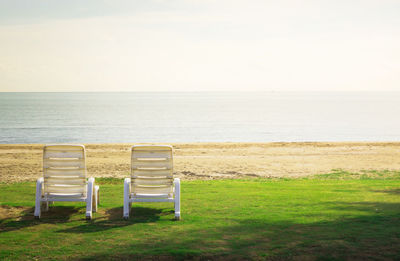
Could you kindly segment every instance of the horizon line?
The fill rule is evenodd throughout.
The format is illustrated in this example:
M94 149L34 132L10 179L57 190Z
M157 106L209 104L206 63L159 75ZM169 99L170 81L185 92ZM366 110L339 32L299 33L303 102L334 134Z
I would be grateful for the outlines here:
M377 92L400 92L400 90L251 90L247 91L243 90L221 90L215 91L211 90L191 91L180 91L175 91L0 91L0 93L274 93L293 92L291 93L298 92L320 92L324 93L333 92L345 92L349 93L353 92L366 92L370 93Z

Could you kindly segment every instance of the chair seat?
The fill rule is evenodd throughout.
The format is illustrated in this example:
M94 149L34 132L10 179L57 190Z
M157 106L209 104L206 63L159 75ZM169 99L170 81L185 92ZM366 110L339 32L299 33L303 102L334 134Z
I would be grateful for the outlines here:
M49 199L80 199L84 200L88 197L82 195L82 193L70 193L66 194L60 193L47 193L44 197L44 198Z
M131 198L173 198L168 194L149 194L131 193Z

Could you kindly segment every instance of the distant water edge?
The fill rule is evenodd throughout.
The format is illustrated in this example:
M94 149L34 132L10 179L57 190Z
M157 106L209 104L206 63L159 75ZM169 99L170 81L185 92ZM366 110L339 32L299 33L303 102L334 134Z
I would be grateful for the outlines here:
M400 141L400 92L238 92L216 93L210 92L188 93L164 92L166 93L0 93L0 143L6 144L25 143L119 143L150 142L263 142L286 141Z

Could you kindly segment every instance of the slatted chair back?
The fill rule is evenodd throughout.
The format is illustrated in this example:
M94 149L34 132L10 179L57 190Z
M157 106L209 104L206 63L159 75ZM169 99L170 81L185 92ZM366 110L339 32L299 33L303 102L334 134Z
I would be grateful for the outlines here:
M134 197L147 196L153 197L170 198L173 196L173 157L172 146L164 145L136 145L132 147L131 160L131 176L132 180L131 187L131 191Z
M55 197L78 198L85 198L87 194L86 167L85 162L85 147L82 145L47 145L44 147L43 160L44 186L44 196L48 198Z

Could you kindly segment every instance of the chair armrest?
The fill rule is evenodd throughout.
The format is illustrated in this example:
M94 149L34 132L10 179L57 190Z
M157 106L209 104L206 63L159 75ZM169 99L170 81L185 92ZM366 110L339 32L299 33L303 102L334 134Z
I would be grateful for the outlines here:
M177 193L180 194L180 179L178 178L174 178L173 185L174 193L177 194Z
M36 195L43 195L44 178L42 177L41 177L37 179L36 188Z
M130 187L131 182L131 178L125 178L124 181L124 190L129 192L130 195L131 189L131 185Z
M174 181L174 192L175 214L175 218L176 220L180 220L181 218L181 211L180 207L181 203L181 193L180 180L179 178L175 178Z
M92 197L95 189L95 178L91 177L89 179L88 177L87 188L87 197Z
M128 219L129 218L130 208L130 203L131 185L131 179L129 178L125 178L124 181L124 198L123 213L123 217L124 219Z
M174 185L179 184L180 186L180 178L174 178L174 183L173 181Z
M37 179L36 188L36 194L35 205L35 209L34 214L35 218L40 218L41 214L41 206L43 194L44 180L44 178L42 177Z
M96 178L91 177L89 178L88 179L88 183L92 183L94 187L95 179Z

